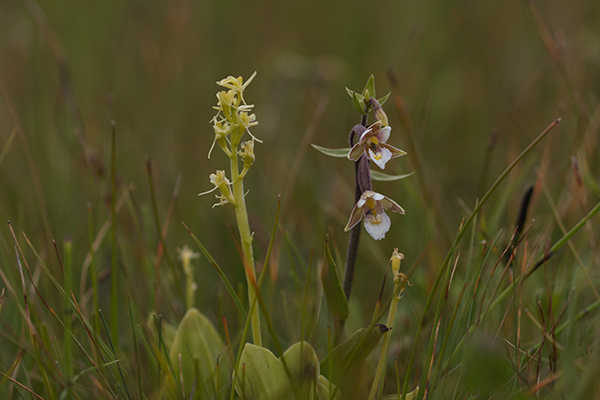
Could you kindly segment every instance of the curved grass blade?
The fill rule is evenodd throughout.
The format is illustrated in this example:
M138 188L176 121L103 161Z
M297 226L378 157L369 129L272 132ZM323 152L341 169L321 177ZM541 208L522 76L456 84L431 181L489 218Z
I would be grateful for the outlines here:
M343 291L335 263L329 250L329 233L325 240L325 257L327 265L324 264L322 268L321 275L324 292L328 301L329 309L335 319L345 320L348 315L348 302Z
M226 276L223 271L212 256L208 251L191 231L186 224L182 222L183 225L190 234L193 239L199 247L202 252L216 270L231 296L239 310L242 314L245 320L247 317L247 312L245 311L243 306L233 287Z
M449 264L451 257L462 237L473 220L490 197L495 191L501 183L521 160L559 123L561 119L556 119L549 125L520 153L496 180L478 203L466 221L462 224L455 238L452 246L449 250L445 259L442 264L425 305L422 318L425 319L442 278L445 274L445 270ZM409 380L411 375L418 341L416 339L411 352L406 370L401 399L404 400L408 391ZM422 377L420 385L422 388L429 371L422 371ZM415 337L419 337L423 325L419 324ZM429 359L432 354L428 354ZM418 398L423 398L420 394Z

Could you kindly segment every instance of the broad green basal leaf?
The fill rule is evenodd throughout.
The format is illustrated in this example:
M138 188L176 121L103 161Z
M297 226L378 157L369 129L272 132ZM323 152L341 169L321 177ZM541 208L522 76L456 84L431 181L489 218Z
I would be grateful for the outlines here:
M317 393L318 380L320 374L319 361L315 351L311 345L307 341L302 341L294 344L285 351L281 358L288 370L292 387L298 399L315 399L315 393Z
M243 399L251 400L294 399L289 380L282 362L268 349L248 343L246 343L239 363L238 370L234 371L235 389L238 395Z
M323 375L319 376L318 391L318 400L342 400L342 395L340 391L334 384L330 382Z
M372 180L381 181L394 181L403 179L411 176L417 171L414 171L408 174L400 175L390 175L377 171L372 170L371 172L371 176Z
M347 158L348 155L350 151L350 148L345 148L331 149L320 146L315 144L311 144L312 147L324 154L332 157L341 158Z
M215 393L228 382L231 370L226 362L220 362L217 376L217 364L219 356L225 347L224 343L211 321L196 309L188 310L177 329L170 352L170 358L177 381L183 376L185 394L189 395L195 385L196 391L200 390L206 393Z

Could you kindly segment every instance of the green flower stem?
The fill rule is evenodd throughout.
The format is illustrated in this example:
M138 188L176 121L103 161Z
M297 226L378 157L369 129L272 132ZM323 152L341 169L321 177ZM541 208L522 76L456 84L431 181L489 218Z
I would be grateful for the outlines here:
M188 259L183 261L184 265L184 269L186 277L186 309L188 310L194 307L195 300L194 281L194 271L191 265L191 261Z
M231 143L232 149L230 161L233 191L235 213L239 231L244 261L244 267L247 279L248 289L249 305L252 311L250 316L251 320L253 340L255 345L262 346L262 339L261 335L259 307L252 307L257 297L256 291L257 287L256 273L252 243L253 238L250 229L244 195L243 181L239 174L239 170L237 149L241 135L237 135L238 139Z
M382 351L378 364L376 372L368 399L375 399L378 391L379 393L383 387L383 378L385 375L385 368L387 364L388 352L391 336L391 332L393 327L402 290L406 283L399 277L395 278L395 283L386 325L389 329L385 335L383 340Z

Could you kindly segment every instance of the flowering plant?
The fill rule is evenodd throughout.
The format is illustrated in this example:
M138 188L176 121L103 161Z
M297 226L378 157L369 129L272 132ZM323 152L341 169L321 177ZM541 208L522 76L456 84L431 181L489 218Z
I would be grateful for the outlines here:
M344 292L349 299L360 234L360 227L359 222L364 219L364 225L367 232L374 240L382 240L391 227L391 218L384 212L387 209L404 215L404 209L391 199L379 193L373 191L372 180L392 181L405 178L411 175L388 175L380 172L376 173L370 170L370 162L373 161L379 168L384 169L388 161L407 153L387 143L391 132L387 116L382 107L389 96L389 94L378 100L375 97L375 88L373 75L371 76L361 94L351 90L347 89L357 111L362 115L360 124L355 125L352 129L349 136L350 149L329 149L316 145L312 146L326 155L337 157L346 157L350 160L355 162L355 172L356 178L354 207L344 231L351 231L349 241L344 278ZM371 110L375 120L374 124L368 125L368 117Z

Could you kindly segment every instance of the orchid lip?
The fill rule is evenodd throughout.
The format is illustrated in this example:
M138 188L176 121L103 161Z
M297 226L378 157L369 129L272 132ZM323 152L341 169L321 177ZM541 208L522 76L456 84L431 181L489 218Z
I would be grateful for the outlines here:
M391 220L384 210L388 210L404 214L404 210L395 202L389 198L379 193L367 189L361 196L352 210L350 218L344 230L348 231L356 226L362 220L364 220L365 230L376 240L380 240L384 238L391 225Z

